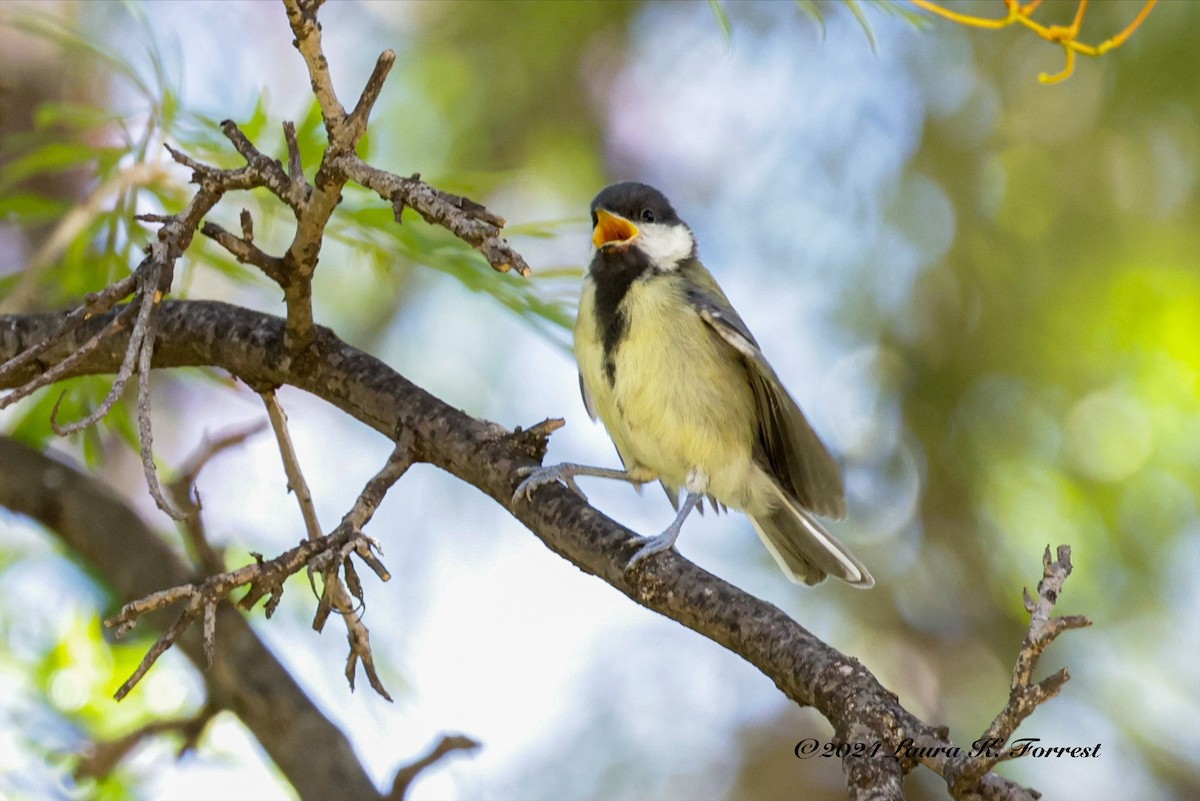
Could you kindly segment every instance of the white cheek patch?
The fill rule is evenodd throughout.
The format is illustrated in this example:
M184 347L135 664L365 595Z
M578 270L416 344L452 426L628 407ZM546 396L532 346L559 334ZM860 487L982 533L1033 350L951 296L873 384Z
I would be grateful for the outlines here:
M640 234L634 241L635 245L648 256L654 265L662 270L668 271L676 269L682 261L692 256L695 248L695 241L691 231L686 225L669 225L658 223L639 223Z

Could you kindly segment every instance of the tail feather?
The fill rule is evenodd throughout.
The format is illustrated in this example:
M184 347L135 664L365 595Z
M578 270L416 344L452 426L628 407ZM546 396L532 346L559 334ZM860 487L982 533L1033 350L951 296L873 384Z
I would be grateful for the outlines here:
M751 521L767 549L792 581L812 585L819 583L828 575L833 575L858 588L866 589L874 586L874 579L864 565L808 512L802 509L782 492L778 492L781 503L771 512L751 517Z

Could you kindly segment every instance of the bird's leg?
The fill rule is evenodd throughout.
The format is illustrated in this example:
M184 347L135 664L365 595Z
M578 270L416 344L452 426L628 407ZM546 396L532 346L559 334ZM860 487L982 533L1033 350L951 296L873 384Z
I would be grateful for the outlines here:
M646 558L670 549L678 537L682 524L692 510L701 502L703 494L693 491L689 491L676 516L669 526L660 534L647 540L631 558L625 569L627 572Z
M670 549L678 537L683 523L693 509L699 507L708 491L709 478L700 468L694 467L687 474L684 485L687 494L673 521L660 535L648 539L631 558L625 569L628 571L648 557Z
M573 463L562 463L554 466L522 467L517 469L517 474L527 476L517 487L512 498L514 503L520 498L530 499L532 492L542 485L561 481L586 502L587 497L573 480L577 476L588 476L615 479L631 483L638 487L644 482L633 478L627 471L623 470L586 466Z

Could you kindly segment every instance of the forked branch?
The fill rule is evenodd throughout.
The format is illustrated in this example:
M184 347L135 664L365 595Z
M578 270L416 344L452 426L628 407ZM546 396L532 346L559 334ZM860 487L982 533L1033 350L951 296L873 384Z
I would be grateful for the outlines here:
M1019 725L1041 705L1058 694L1069 679L1069 672L1065 667L1039 682L1033 682L1032 677L1041 654L1064 631L1091 626L1091 619L1080 615L1052 617L1053 609L1059 598L1066 579L1072 571L1070 546L1060 545L1053 561L1048 545L1043 556L1043 576L1038 585L1036 600L1024 590L1024 603L1031 619L1013 670L1009 701L977 742L990 743L993 747L978 749L978 753L950 761L943 774L955 798L965 797L986 773L998 763L1014 755L1012 751L1003 749Z

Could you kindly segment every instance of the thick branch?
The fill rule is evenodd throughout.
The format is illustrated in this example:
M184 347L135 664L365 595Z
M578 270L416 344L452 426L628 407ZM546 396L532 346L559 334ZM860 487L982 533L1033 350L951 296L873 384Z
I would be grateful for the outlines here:
M212 669L202 672L210 703L237 714L303 798L318 801L334 798L376 799L381 796L356 758L346 737L316 708L276 658L255 635L245 619L226 604L216 612L222 640ZM141 597L169 585L187 583L192 577L191 569L179 560L168 544L144 524L138 516L98 480L5 437L0 437L0 505L38 520L107 581L121 600ZM202 668L205 656L200 631L186 633L178 643L192 662ZM149 619L158 629L165 629L171 618L160 614ZM109 359L119 359L118 353L110 352Z
M840 731L867 731L893 746L907 737L919 743L948 744L940 732L908 712L861 664L822 642L774 606L753 597L687 561L676 552L666 552L631 577L624 568L642 539L583 503L563 486L548 486L537 491L535 503L510 501L517 482L516 469L543 457L545 443L472 418L423 391L378 360L343 343L327 330L319 329L314 345L318 356L311 370L291 372L283 347L284 325L279 319L221 303L196 301L163 303L154 354L156 367L209 365L223 368L252 385L291 384L319 396L393 440L401 430L412 434L414 457L434 464L482 490L524 523L551 549L643 605L698 632L743 657L770 678L786 696L800 704L813 706ZM57 325L58 316L0 317L0 360L32 345ZM109 372L119 364L120 336L79 363L78 372ZM978 798L1027 798L1024 789L989 773L976 786ZM941 774L949 757L924 757L921 762ZM93 327L107 322L102 317L83 326L74 336L86 339ZM9 381L29 380L30 374L18 369Z

